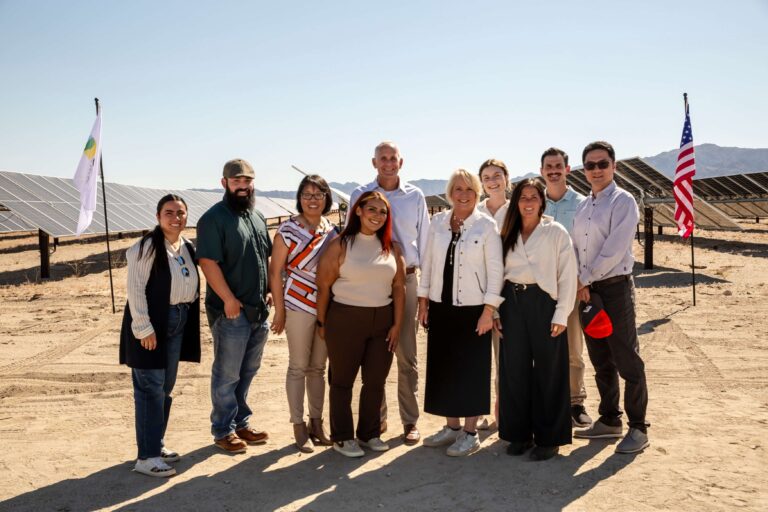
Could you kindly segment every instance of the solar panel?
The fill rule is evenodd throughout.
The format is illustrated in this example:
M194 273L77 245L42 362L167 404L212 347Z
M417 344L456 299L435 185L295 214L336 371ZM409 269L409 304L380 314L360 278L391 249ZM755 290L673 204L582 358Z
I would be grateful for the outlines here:
M79 193L70 179L0 171L0 232L6 233L41 229L53 237L74 236L79 215L80 205ZM158 199L170 192L183 197L188 205L188 227L194 227L202 214L222 199L222 192L156 189L112 183L105 183L110 232L140 231L152 228L156 223L155 211ZM267 218L285 217L296 213L294 201L255 196L256 208ZM86 233L104 233L105 227L102 190L100 185L97 189L97 207L93 216L93 220Z
M694 192L730 216L736 218L753 218L768 217L768 172L755 173L713 177L694 181Z

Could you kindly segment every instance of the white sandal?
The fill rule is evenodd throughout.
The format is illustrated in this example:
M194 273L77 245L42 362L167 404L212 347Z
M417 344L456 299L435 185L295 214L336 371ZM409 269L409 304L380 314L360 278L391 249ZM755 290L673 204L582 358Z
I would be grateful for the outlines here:
M134 471L148 476L157 477L169 477L176 474L176 470L164 462L161 457L152 457L154 458L142 459L137 459L134 469Z
M172 462L176 462L180 460L180 455L176 452L168 449L162 446L161 451L161 457L164 462L168 463Z

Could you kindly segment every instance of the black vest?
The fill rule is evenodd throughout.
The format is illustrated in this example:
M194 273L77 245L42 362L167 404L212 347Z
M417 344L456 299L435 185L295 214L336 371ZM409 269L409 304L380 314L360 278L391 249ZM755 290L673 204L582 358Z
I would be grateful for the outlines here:
M150 321L154 329L157 342L155 350L147 350L142 347L140 341L134 336L131 328L132 318L129 305L126 301L120 339L119 362L132 368L143 369L162 369L166 367L166 354L165 341L167 333L167 324L170 305L171 277L168 260L163 247L154 249L155 258L161 258L157 266L153 264L152 270L145 290ZM189 309L183 336L180 361L200 362L200 319L199 286L198 297ZM190 242L184 242L195 264L196 260L194 248ZM191 272L197 273L197 266L193 264L189 266Z

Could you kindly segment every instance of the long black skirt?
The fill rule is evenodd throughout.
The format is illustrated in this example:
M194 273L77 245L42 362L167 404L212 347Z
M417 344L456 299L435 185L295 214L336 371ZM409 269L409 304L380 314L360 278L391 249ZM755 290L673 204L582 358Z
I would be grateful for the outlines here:
M429 306L429 319L425 396L425 412L446 417L470 417L489 414L490 410L491 339L491 331L479 337L475 331L484 306L456 306L430 301Z

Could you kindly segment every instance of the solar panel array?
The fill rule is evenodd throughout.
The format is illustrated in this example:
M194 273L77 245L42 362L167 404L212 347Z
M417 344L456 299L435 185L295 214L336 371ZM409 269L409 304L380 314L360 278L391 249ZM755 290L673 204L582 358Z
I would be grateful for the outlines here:
M768 217L768 172L755 173L707 178L699 180L694 180L694 192L730 216L737 218L753 218Z
M643 160L637 157L617 161L617 167L614 178L618 186L630 192L636 199L640 207L651 205L654 209L654 223L661 226L677 228L674 218L674 204L673 185L672 181ZM703 228L714 229L739 230L743 229L722 211L701 198L694 196L694 204L696 225ZM568 177L568 183L581 194L589 195L591 188L585 177L583 168L580 167L572 170Z
M0 232L26 231L40 229L54 237L74 236L79 215L80 203L79 194L71 179L42 176L0 171L0 207L8 211L0 211ZM188 204L188 226L193 228L203 212L222 199L222 193L186 190L155 189L110 183L106 183L109 228L111 232L128 232L149 229L156 224L155 213L158 199L170 192L183 197ZM256 196L256 207L267 218L283 217L295 214L294 204L287 202L276 202L269 198ZM86 234L101 233L105 232L102 190L100 184L97 190L97 208Z

